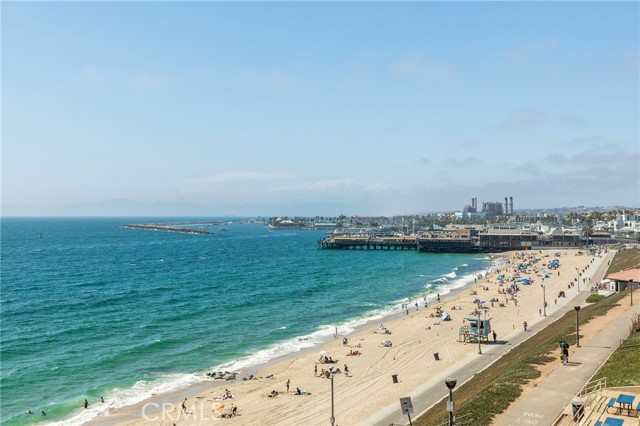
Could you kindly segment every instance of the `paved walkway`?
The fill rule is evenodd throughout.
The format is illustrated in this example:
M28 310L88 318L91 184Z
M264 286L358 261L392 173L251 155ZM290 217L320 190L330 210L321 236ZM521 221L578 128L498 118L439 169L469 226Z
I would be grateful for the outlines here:
M621 340L628 336L632 317L640 313L640 304L636 304L628 310L590 340L588 344L576 349L570 357L570 362L565 366L559 366L524 397L514 402L501 417L501 424L507 426L525 425L546 426L551 425L570 403L574 397L593 376L601 365L618 346Z
M459 385L469 380L478 372L488 367L502 355L534 334L573 309L573 305L583 305L589 294L590 285L580 283L580 293L575 286L566 293L568 297L575 296L564 306L548 305L547 316L531 322L528 333L516 331L505 337L507 344L483 347L483 355L471 355L464 361L445 370L411 394L413 406L417 417L449 394L444 382L446 377L455 377ZM631 315L628 310L629 319L619 319L614 322L625 323L624 327L618 327L618 332L626 331L622 337L612 337L616 334L603 332L603 339L611 335L611 342L592 340L588 346L581 348L570 359L577 364L560 370L567 372L574 370L579 372L559 377L561 381L575 382L576 390L567 388L560 392L555 392L555 403L551 404L544 398L525 398L530 404L521 406L524 402L516 401L507 411L504 425L532 425L541 426L550 425L613 350L628 333ZM408 424L407 416L400 413L399 403L384 408L376 415L363 423L379 426L387 426L393 424ZM597 265L592 265L586 273L590 278L589 283L594 283L602 280L614 253L610 253ZM640 304L633 307L638 312ZM551 382L554 389L560 389ZM545 404L544 411L540 406ZM609 346L607 354L605 346ZM594 367L590 367L593 362ZM593 368L592 372L588 373Z

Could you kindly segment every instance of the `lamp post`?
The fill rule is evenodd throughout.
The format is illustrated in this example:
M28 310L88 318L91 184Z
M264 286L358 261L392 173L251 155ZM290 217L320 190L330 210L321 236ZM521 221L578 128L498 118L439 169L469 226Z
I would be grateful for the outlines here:
M446 385L449 390L449 399L447 409L449 413L449 426L453 426L454 424L454 409L452 396L452 392L457 383L457 380L452 378L448 378L444 381Z
M478 343L478 354L482 354L481 343L481 333L480 335L481 329L480 331L481 325L481 316L480 318L481 313L479 308L477 309L478 315L477 335Z
M334 409L334 376L333 372L330 376L331 382L331 415L330 422L331 426L334 426L335 422Z
M577 347L580 347L579 334L579 312L581 308L580 306L574 306L574 308L576 312L576 331Z
M545 317L547 316L546 311L546 305L547 307L546 298L546 292L545 287L542 283L541 286L543 290L543 312Z

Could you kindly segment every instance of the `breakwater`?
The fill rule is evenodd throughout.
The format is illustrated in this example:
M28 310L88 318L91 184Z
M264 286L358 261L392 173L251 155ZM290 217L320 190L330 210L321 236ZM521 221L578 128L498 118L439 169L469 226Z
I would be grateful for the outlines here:
M186 226L177 226L170 224L127 224L123 227L131 229L138 229L154 231L165 232L183 233L205 235L211 235L214 233L203 229L198 229L188 225Z

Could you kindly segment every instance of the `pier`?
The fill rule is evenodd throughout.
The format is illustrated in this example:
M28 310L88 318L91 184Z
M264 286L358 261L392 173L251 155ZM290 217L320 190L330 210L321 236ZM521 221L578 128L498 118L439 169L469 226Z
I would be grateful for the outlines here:
M399 236L383 237L344 235L342 236L330 236L318 241L319 248L326 249L364 250L417 250L418 246L416 236Z

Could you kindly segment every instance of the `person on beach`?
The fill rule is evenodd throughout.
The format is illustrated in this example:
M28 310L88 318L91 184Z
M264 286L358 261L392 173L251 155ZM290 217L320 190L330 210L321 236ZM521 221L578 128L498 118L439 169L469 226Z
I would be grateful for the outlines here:
M290 379L288 379L286 383L286 389L287 393L289 392L290 384Z
M101 395L101 399L100 397L102 403L105 403L105 401L103 397Z
M528 325L526 321L525 322L524 320L523 325L524 330L526 333Z
M348 342L348 340L345 336L343 339L343 346L347 346Z
M84 401L84 408L87 409L88 407L88 401L86 398Z
M186 413L187 413L187 409L186 404L187 398L184 398L183 402L182 400L181 408L181 412Z
M317 363L314 367L314 377L318 376L317 375Z
M497 337L497 335L495 331L496 330L492 331L492 334L494 343L496 343Z
M42 410L41 413L42 416L46 416L48 414L46 412Z
M438 292L437 296L437 300L440 301L440 296Z
M300 389L299 388L298 386L296 389L296 395L300 395L302 394Z
M349 375L349 370L347 365L345 363L344 366L344 371L345 375Z

